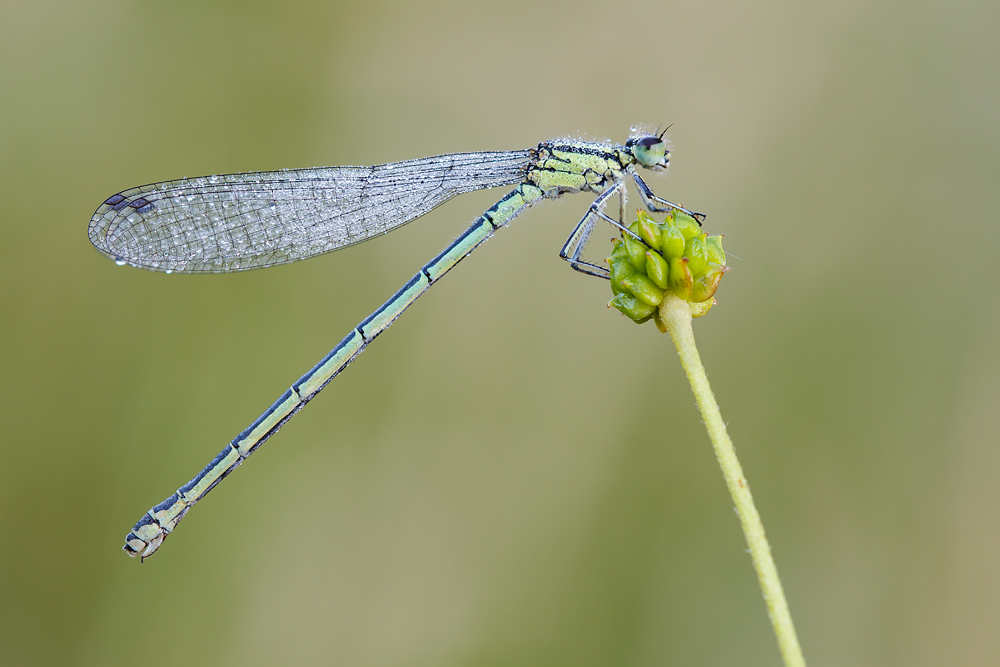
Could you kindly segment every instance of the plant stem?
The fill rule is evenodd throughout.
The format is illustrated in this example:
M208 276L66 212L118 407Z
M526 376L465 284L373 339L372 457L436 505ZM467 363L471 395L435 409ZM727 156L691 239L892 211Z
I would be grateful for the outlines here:
M740 520L783 660L785 667L805 667L805 662L761 520L753 501L748 483L743 473L695 344L689 303L671 294L660 305L660 316L673 340L682 364L686 372Z

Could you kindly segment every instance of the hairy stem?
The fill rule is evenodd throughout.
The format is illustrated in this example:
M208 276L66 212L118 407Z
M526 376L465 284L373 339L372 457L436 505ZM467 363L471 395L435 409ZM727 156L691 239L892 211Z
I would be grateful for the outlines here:
M660 306L660 317L672 337L694 393L717 458L740 520L783 660L785 667L804 667L805 663L785 597L760 517L754 504L748 483L743 473L696 347L692 326L692 318L689 303L669 294Z

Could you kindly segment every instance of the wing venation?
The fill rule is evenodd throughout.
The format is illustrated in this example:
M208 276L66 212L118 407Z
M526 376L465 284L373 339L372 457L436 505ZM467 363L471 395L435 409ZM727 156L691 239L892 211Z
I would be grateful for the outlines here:
M88 229L90 239L99 250L119 262L153 270L191 273L240 271L296 261L358 243L390 231L422 215L456 195L485 188L521 182L530 159L528 150L518 151L459 153L366 167L340 167L246 173L165 181L126 190L107 199L95 212Z

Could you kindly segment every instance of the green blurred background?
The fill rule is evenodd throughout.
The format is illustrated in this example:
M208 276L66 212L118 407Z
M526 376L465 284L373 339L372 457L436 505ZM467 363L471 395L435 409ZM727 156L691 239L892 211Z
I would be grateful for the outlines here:
M995 257L1000 247L1000 4L980 3L498 2L48 2L5 2L0 15L0 340L3 352L0 407L0 665L339 664L360 666L525 665L775 665L779 658L736 518L672 346L651 324L639 328L606 307L608 285L569 271L556 252L590 201L582 194L531 209L430 292L305 411L194 511L156 557L142 565L120 552L125 533L144 511L188 479L288 386L499 196L496 191L463 196L394 234L312 261L234 276L168 276L115 266L92 249L85 233L90 216L103 198L134 185L184 176L319 165L368 164L464 150L522 148L555 136L626 139L631 123L674 123L672 173L650 181L660 194L708 213L707 230L725 233L732 266L710 315L696 324L701 350L765 522L809 665L983 665L1000 663L1000 360Z

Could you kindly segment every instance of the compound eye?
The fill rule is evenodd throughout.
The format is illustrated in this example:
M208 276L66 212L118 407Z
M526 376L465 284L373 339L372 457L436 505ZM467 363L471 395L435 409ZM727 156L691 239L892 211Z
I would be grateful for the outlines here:
M633 147L633 153L636 159L643 165L649 167L655 166L663 160L666 154L666 144L660 138L653 136L648 136L636 141Z

